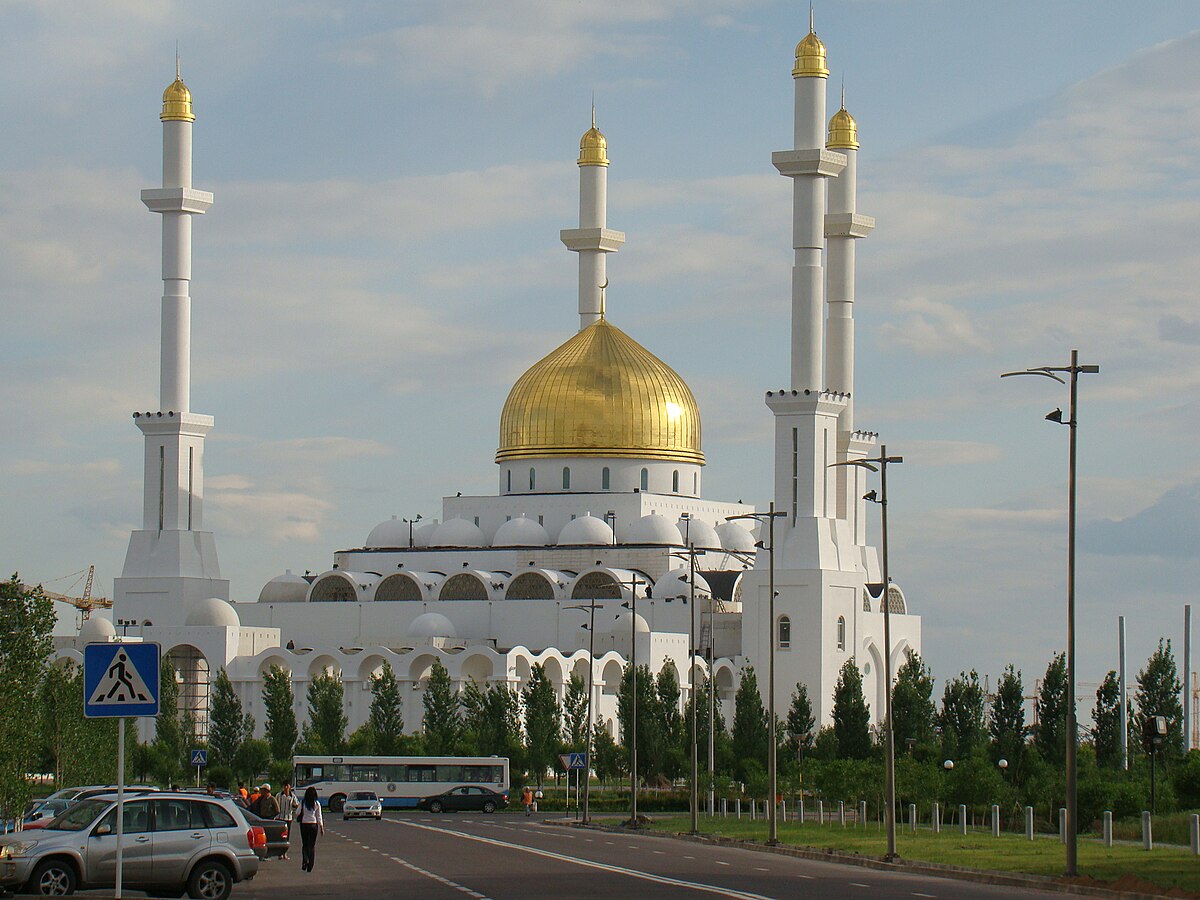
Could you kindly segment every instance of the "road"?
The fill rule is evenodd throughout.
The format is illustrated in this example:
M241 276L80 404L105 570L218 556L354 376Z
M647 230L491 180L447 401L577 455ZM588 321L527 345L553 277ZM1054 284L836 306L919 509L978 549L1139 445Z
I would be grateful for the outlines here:
M264 863L256 880L235 889L234 900L299 900L330 897L418 896L430 900L526 900L530 897L579 898L629 898L721 897L745 900L792 897L951 898L1047 897L1045 893L799 859L739 849L702 845L649 834L614 834L565 828L516 814L389 814L381 821L345 821L330 815L325 835L318 841L316 869L310 874L300 871L298 836L290 860Z

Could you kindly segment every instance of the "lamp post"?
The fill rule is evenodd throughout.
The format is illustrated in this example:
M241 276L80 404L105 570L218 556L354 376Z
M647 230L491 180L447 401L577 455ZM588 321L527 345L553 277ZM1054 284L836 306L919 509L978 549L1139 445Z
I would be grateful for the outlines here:
M1046 420L1069 427L1068 502L1067 626L1067 689L1068 693L1066 765L1067 820L1066 827L1066 876L1071 877L1078 875L1077 854L1077 752L1078 734L1076 712L1075 623L1075 556L1076 508L1077 411L1078 377L1081 373L1094 374L1099 372L1099 365L1080 365L1078 359L1078 350L1072 349L1070 365L1033 367L1025 370L1003 373L1000 378L1027 375L1046 377L1063 384L1068 384L1058 373L1065 373L1069 375L1069 403L1068 422L1063 422L1061 409L1056 409L1045 416Z
M622 586L628 584L630 591L630 603L621 605L628 608L630 612L631 645L630 650L631 699L630 772L631 804L631 814L630 827L638 828L637 815L638 783L637 766L637 677L636 654L636 591L638 586L645 585L645 581L638 580L635 574L631 572L629 582L619 582Z
M410 549L414 547L414 536L413 531L415 523L419 522L422 518L422 514L418 514L412 519L405 518L401 520L408 525L409 535L409 541L408 545Z
M884 618L884 636L885 700L884 721L885 743L885 827L887 835L887 860L897 859L895 815L895 752L892 707L892 645L890 633L890 583L888 543L887 496L887 468L890 463L903 463L903 456L887 456L886 445L881 445L879 457L848 460L830 464L834 466L853 466L880 473L880 489L878 494L872 490L862 498L877 503L881 511L881 528L882 582L878 587ZM875 584L866 585L869 592Z
M589 824L589 810L590 776L592 761L593 696L594 690L594 668L595 612L597 605L594 600L587 605L578 605L565 607L566 609L589 610L589 623L586 627L589 632L589 663L586 736L585 741L585 759L582 813L582 824Z
M768 764L769 799L768 804L768 845L777 845L777 748L775 702L775 647L776 643L774 557L774 520L785 515L784 511L776 511L773 500L767 513L750 513L726 517L728 521L740 519L753 519L768 524L768 542L767 546L769 565L769 610L768 644L769 652L768 699L768 731L769 735Z
M696 551L694 546L690 541L690 514L684 513L681 517L685 522L685 544L688 549L685 553L671 553L670 555L680 557L686 556L689 563L689 594L688 601L690 609L688 663L691 704L690 720L691 732L691 773L690 796L691 834L698 834L699 801L698 784L698 748L697 715L698 700L696 693L695 648L696 614L695 582L696 574L695 567Z

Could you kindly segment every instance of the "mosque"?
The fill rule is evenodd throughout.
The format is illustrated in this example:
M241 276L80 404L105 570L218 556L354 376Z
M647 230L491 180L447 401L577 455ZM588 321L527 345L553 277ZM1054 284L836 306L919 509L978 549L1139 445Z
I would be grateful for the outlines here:
M775 474L770 525L753 505L704 498L701 414L694 396L679 373L623 331L606 308L607 260L626 240L607 224L608 145L593 121L580 142L579 226L561 231L562 243L578 256L580 329L528 369L513 386L500 413L496 495L444 497L440 520L387 519L370 530L361 546L335 550L329 569L315 576L284 573L264 585L255 600L233 594L219 567L215 535L203 526L204 444L215 419L190 409L191 228L214 197L192 186L193 97L179 75L163 94L163 185L140 194L149 211L162 215L161 408L132 414L145 439L143 527L131 534L123 572L114 584L114 617L138 623L132 633L158 642L179 673L181 704L192 712L204 736L211 680L224 668L262 732L262 676L275 664L292 674L298 720L305 720L308 681L327 669L341 675L351 731L368 717L371 677L387 660L401 684L406 728L421 728L423 689L437 659L455 682L525 684L533 665L541 663L561 696L572 672L593 680L593 715L617 737L616 693L625 662L676 668L686 701L693 668L698 685L712 675L728 723L743 667L754 665L763 692L774 643L777 709L784 714L797 681L807 684L819 726L830 722L833 687L845 659L855 657L876 720L883 716L885 652L894 671L908 649L920 650L921 626L897 584L883 592L877 550L867 541L865 473L835 462L869 457L877 437L854 423L854 242L869 235L875 220L856 211L857 125L844 106L826 120L827 50L812 28L795 49L794 146L771 157L780 174L792 180L794 197L790 385L766 392L766 405L775 419ZM59 656L80 660L83 644L114 638L113 624L96 616L59 647ZM885 648L883 603L888 604L892 647Z

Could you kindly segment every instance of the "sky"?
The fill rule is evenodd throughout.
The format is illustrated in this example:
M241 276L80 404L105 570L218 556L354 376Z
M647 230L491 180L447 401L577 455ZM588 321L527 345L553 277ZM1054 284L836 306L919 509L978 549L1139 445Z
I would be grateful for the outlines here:
M206 514L234 600L249 601L283 569L321 571L386 517L440 514L440 496L495 492L498 413L513 381L576 329L576 258L558 242L558 229L577 225L577 149L594 101L609 144L609 226L626 232L627 244L609 260L608 316L687 379L703 410L706 496L765 504L770 499L772 418L762 396L786 380L791 186L772 169L770 152L790 148L793 46L807 31L808 10L795 3L703 0L546 0L266 4L0 0L0 417L0 557L26 580L66 591L65 575L96 564L98 593L109 595L140 513L142 439L130 413L158 407L159 219L142 208L138 190L161 183L160 93L173 77L176 47L195 102L195 186L215 193L215 206L194 224L192 409L217 418L206 447ZM856 420L906 459L889 480L892 573L923 620L925 657L939 680L973 668L993 680L1011 662L1031 684L1065 642L1067 430L1042 420L1068 396L1047 379L998 379L1001 371L1067 363L1073 347L1101 370L1080 385L1078 615L1081 694L1117 665L1117 616L1128 617L1130 670L1140 669L1161 636L1182 644L1183 608L1200 582L1200 252L1200 9L1192 2L953 3L948 0L845 0L816 7L817 31L829 49L831 111L841 84L860 129L859 206L878 226L858 247Z

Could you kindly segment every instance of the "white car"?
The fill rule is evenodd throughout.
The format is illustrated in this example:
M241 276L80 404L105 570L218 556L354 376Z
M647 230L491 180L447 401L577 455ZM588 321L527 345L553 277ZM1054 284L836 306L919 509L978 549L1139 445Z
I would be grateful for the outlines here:
M382 804L376 793L372 791L356 791L348 794L343 806L343 820L366 817L380 820L382 816Z

